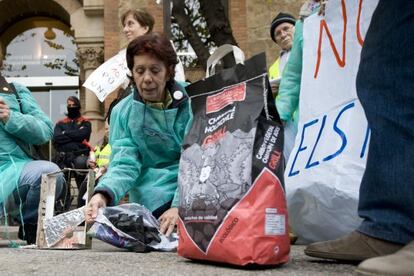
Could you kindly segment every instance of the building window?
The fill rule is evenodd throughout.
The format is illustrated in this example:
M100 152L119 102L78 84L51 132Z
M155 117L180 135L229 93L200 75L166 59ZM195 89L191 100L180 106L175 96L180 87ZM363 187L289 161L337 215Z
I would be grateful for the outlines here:
M79 76L79 65L76 56L76 45L74 39L68 26L57 20L44 17L34 17L20 21L7 30L1 37L2 44L6 46L2 75L6 77L25 77L48 76Z

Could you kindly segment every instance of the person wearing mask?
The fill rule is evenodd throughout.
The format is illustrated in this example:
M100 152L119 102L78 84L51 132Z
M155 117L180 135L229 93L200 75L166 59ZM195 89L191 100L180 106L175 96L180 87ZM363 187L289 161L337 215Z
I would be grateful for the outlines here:
M38 207L40 199L40 191L42 174L54 173L60 170L56 164L43 160L35 160L30 150L30 146L44 144L52 138L53 130L52 122L39 106L29 90L23 85L16 83L8 84L4 78L0 75L0 216L6 223L10 217L20 224L18 237L33 245L36 241L38 214ZM56 179L56 198L60 197L65 186L65 180L63 174L59 173ZM0 46L0 64L2 61L2 51Z
M177 225L178 217L178 186L177 182L179 162L182 142L191 124L192 118L189 100L184 88L174 79L177 56L169 40L163 35L156 33L150 33L134 39L127 47L127 63L133 77L132 93L115 106L112 112L110 128L110 142L112 153L107 173L102 178L95 189L94 194L85 210L85 218L88 223L93 222L100 207L117 204L128 191L130 202L135 202L145 206L160 220L160 231L169 236Z
M414 155L414 80L414 19L414 0L400 0L390 1L380 0L373 14L363 45L356 83L357 93L366 115L371 134L366 169L361 182L358 211L359 215L363 220L359 228L347 235L336 240L311 244L305 249L305 253L310 256L349 262L362 262L357 269L358 275L391 275L406 276L414 274L414 164L412 160Z
M57 122L54 129L53 140L53 144L56 150L56 155L55 162L62 168L87 169L87 161L89 156L90 148L88 141L89 141L91 133L91 122L80 114L81 107L79 99L73 95L67 98L67 117ZM74 172L75 178L78 190L86 174L77 172ZM65 177L69 178L69 171Z

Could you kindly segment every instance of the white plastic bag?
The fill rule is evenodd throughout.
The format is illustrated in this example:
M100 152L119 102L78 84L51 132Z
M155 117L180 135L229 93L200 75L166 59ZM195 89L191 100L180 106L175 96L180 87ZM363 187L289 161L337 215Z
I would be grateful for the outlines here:
M331 0L327 3L325 17L315 14L305 19L303 31L303 62L299 109L299 125L294 147L286 167L285 176L290 225L299 237L299 241L310 242L335 239L356 229L361 221L357 213L360 183L365 167L369 137L369 131L363 109L357 97L355 84L363 38L369 25L370 19L378 1L364 1L360 12L358 2L347 0L343 6L340 0Z

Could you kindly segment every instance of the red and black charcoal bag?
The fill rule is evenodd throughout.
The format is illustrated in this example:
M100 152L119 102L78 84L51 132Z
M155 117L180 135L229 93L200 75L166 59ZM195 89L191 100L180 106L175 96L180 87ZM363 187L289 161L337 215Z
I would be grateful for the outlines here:
M267 77L265 55L259 54L241 64L222 71L210 77L192 84L186 88L191 98L191 104L194 116L192 126L184 141L180 163L178 180L180 189L179 222L179 239L178 254L189 259L207 260L244 266L249 264L270 265L282 264L288 261L290 246L288 231L287 211L284 188L283 173L284 169L283 152L283 127L270 92L270 85Z

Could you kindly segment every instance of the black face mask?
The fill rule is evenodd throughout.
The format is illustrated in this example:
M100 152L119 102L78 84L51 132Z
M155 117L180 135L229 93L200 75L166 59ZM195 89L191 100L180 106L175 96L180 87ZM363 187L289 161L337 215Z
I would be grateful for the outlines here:
M80 107L67 107L68 114L67 115L70 119L74 119L78 117L80 117Z

